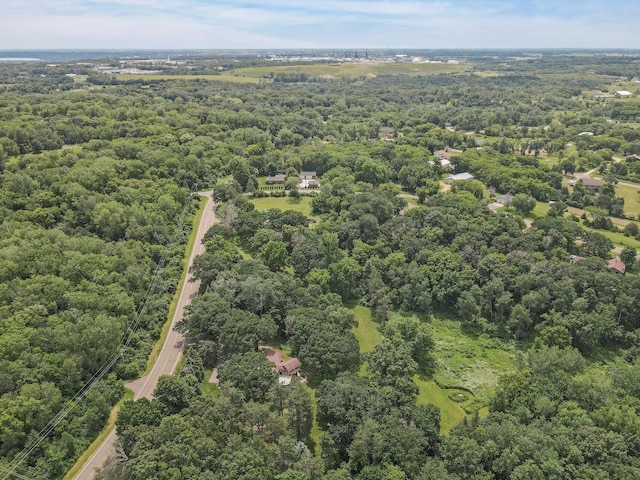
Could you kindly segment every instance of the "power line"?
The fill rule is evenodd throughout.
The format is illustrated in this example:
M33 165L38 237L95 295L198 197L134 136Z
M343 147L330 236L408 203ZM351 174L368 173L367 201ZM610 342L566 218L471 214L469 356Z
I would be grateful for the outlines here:
M3 467L0 467L0 471L7 473L17 478L25 480L34 480L24 475L19 474L15 472L12 472L8 470Z
M59 413L40 431L36 437L29 442L10 464L8 468L0 467L1 471L5 473L1 480L5 480L11 476L32 480L17 473L16 470L19 466L55 429L59 423L67 417L95 385L99 381L106 375L117 361L122 358L125 350L131 342L148 307L150 298L154 293L157 281L164 266L171 247L176 243L186 215L197 187L197 183L190 188L189 194L178 218L176 228L166 246L166 251L157 264L144 301L138 309L135 320L127 335L123 337L120 347L103 364L100 368L65 405Z

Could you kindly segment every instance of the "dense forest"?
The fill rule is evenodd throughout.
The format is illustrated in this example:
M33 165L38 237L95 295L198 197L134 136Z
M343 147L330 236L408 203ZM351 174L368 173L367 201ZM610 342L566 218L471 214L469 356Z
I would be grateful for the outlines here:
M163 326L182 271L182 260L200 199L194 192L213 188L218 222L205 235L206 252L195 260L192 270L202 286L177 329L190 339L178 375L162 377L152 400L124 401L116 419L120 454L98 474L104 479L538 479L628 479L640 477L640 283L635 249L640 245L635 200L621 188L640 180L640 105L632 79L640 75L640 58L560 55L513 61L473 58L473 71L435 75L384 75L320 81L305 74L284 81L240 83L198 78L122 79L75 65L2 65L0 75L0 466L11 464L106 364L114 363L20 465L19 472L30 477L62 478L103 427L113 407L124 395L124 380L140 377ZM480 393L470 384L442 385L443 358L436 327L439 318L449 318L466 337L513 347L513 366ZM454 427L444 427L443 412L420 378L471 396ZM265 344L301 361L302 375L284 386L263 351ZM377 340L364 349L355 305L371 313ZM300 171L315 171L322 187L308 190L297 188ZM597 191L574 179L588 171L604 181ZM497 195L510 193L514 199L503 208L487 208ZM282 187L266 188L264 177L280 174L287 179ZM452 172L470 172L476 179L444 184ZM625 275L609 267L612 256L624 260ZM625 88L636 94L632 99L603 94ZM449 167L436 154L445 150L452 159ZM196 72L215 68L203 60ZM219 386L207 382L215 368ZM238 67L261 65L244 59Z

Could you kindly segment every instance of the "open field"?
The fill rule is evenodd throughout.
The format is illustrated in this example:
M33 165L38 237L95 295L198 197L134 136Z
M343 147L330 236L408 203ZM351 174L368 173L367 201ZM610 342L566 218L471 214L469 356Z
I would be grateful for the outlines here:
M405 75L412 76L457 73L468 70L471 66L462 64L423 64L380 62L365 63L323 64L274 66L240 68L229 72L228 75L253 78L272 78L278 74L304 74L311 78L339 79L346 78L371 77L386 75Z
M356 317L358 325L352 328L352 331L358 340L360 348L360 353L370 352L374 347L376 345L382 341L383 337L378 328L378 324L372 320L371 309L359 305L350 306L350 308Z
M375 346L382 341L383 337L378 328L378 324L372 320L371 309L363 306L353 304L348 306L354 314L358 324L351 329L359 343L360 354L370 352ZM359 376L366 376L367 362L362 362L359 372Z
M417 404L431 404L436 405L440 410L441 418L440 433L446 433L466 417L466 414L461 405L451 400L448 396L448 391L439 387L433 380L429 380L421 375L414 375L413 380L419 387L419 394L417 400Z
M452 387L462 387L474 392L476 405L481 406L488 402L500 375L511 372L515 370L514 359L516 355L516 348L515 343L509 343L493 338L489 338L481 335L475 337L463 332L459 322L442 318L433 317L429 323L431 327L435 348L434 354L437 364L434 376L434 380L441 386Z
M202 80L221 81L240 83L260 83L260 79L247 76L238 76L225 74L219 75L196 74L192 75L177 75L155 74L136 75L134 74L118 74L117 78L124 81L131 80L147 80L151 81L164 80L194 80L198 79Z
M616 196L624 198L624 212L628 215L634 215L635 218L640 218L640 185L636 187L619 183L615 187Z
M429 321L435 345L434 355L437 365L433 379L420 374L414 375L413 379L419 388L418 404L431 403L439 407L441 412L441 432L446 433L469 413L486 406L501 374L514 371L515 345L481 336L475 337L468 335L462 331L459 322L442 318L433 318ZM359 342L361 354L370 351L383 338L379 331L377 323L372 320L370 309L362 306L350 306L359 323L352 330ZM360 375L365 375L365 366L359 371Z
M580 219L579 223L585 230L599 233L607 237L613 242L616 247L623 248L626 246L630 246L640 250L640 242L634 238L625 236L623 233L592 228L584 225L584 221ZM534 220L539 217L545 216L549 209L549 205L545 202L537 202L536 206L531 214L527 215L526 219ZM613 224L621 228L628 223L632 222L631 220L621 219L615 217L611 217ZM569 207L566 216L573 214L579 217L587 211L573 207ZM502 207L497 209L499 211L515 213L512 209L507 209L506 207Z
M251 199L251 201L255 206L257 211L262 211L274 208L282 210L292 210L300 212L309 217L313 217L311 203L312 198L303 196L298 199L294 199L289 197L266 197Z

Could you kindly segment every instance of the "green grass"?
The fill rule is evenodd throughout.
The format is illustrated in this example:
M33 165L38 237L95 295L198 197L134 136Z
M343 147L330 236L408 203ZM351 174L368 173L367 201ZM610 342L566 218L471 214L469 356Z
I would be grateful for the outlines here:
M303 196L298 199L294 199L289 197L266 197L251 199L251 201L255 206L257 211L263 211L272 208L283 210L292 210L303 213L306 216L310 217L314 216L312 213L311 202L312 198Z
M225 184L232 180L233 178L233 176L232 175L228 175L224 177L218 179L216 183L216 186Z
M417 400L417 404L431 404L436 405L440 410L441 418L440 433L446 433L461 421L467 415L461 405L451 400L448 396L447 390L440 388L433 380L429 380L420 375L415 375L412 380L419 386L419 394Z
M588 231L600 233L610 239L614 244L614 246L623 248L626 246L630 246L640 250L640 241L639 241L632 237L628 237L621 233L592 228L584 225L582 218L580 222L581 227ZM550 208L548 204L544 202L538 202L531 215L527 216L527 218L532 219L545 216ZM573 214L580 217L584 210L570 207L565 217L571 214ZM613 224L621 228L626 224L625 220L612 217ZM501 208L497 210L504 210ZM631 189L633 187L627 187Z
M640 185L635 188L631 186L618 184L615 187L616 196L624 198L624 212L628 215L632 215L636 218L640 218Z
M149 74L139 75L131 74L121 74L116 77L122 80L147 80L151 81L164 80L193 80L197 79L238 83L260 83L260 78L244 77L246 76L241 77L227 74L215 75L198 74L190 75L187 74L183 75Z
M434 379L439 385L453 388L460 387L471 390L475 396L474 403L478 406L485 405L490 399L499 378L503 374L515 371L514 361L516 354L516 343L502 341L498 339L482 336L472 336L462 331L461 324L457 321L434 317L429 321L435 346L434 356L436 360Z
M435 345L434 355L437 363L433 379L419 374L412 378L419 387L418 404L432 403L441 410L441 432L446 433L469 413L486 406L494 390L500 375L515 371L514 359L516 352L515 344L482 336L474 337L463 332L459 322L442 318L431 318L429 322ZM358 340L361 353L370 352L383 338L377 323L373 321L370 309L359 305L347 305L355 315L358 323L351 329ZM456 387L472 390L473 394L464 402L453 401L449 396L461 392ZM359 375L366 375L365 364L360 369Z
M550 208L549 204L546 202L538 202L537 201L536 206L532 212L532 214L536 217L541 217L546 216Z
M119 410L124 402L128 400L133 400L134 396L134 392L132 390L126 389L124 395L111 411L106 425L101 432L91 444L83 453L72 467L63 478L63 480L72 480L84 466L102 444L113 428L115 428L115 423Z
M371 351L379 343L384 339L379 330L377 323L373 321L372 316L371 309L363 306L352 304L347 305L355 316L357 321L357 326L352 327L352 331L358 341L360 353L366 353ZM362 362L358 374L361 376L367 376L367 362Z
M209 383L209 379L212 373L212 369L207 369L204 373L204 378L201 384L201 392L204 396L208 396L214 399L218 398L220 394L220 390L218 386L213 383Z
M359 343L360 349L360 353L365 353L371 351L376 345L382 341L383 337L378 328L378 324L372 320L372 316L371 309L360 305L354 305L349 307L356 317L358 325L351 329Z
M461 64L420 64L402 63L372 62L366 63L322 64L300 65L289 65L241 68L230 71L228 75L236 75L240 77L258 78L270 78L278 73L285 74L305 74L311 78L337 79L348 78L371 77L383 75L406 75L411 76L428 75L463 72L471 67Z
M630 246L640 250L640 241L639 241L632 237L628 237L623 234L619 232L614 232L606 230L596 229L588 227L583 224L581 219L581 225L584 229L602 234L611 240L615 246L623 248L626 246Z

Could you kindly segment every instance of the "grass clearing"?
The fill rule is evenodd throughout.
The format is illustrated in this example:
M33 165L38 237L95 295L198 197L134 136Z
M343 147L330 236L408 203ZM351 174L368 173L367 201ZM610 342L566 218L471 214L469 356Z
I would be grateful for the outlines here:
M473 336L463 332L459 322L441 317L431 317L429 323L435 345L436 370L432 379L420 374L414 375L413 379L419 388L418 404L432 403L441 409L441 432L446 433L466 416L477 410L485 410L501 375L515 371L514 361L517 351L515 342L507 342L483 336ZM361 353L370 352L383 338L377 324L372 318L370 309L359 305L347 304L355 315L358 323L352 330L358 340ZM364 376L366 366L362 365L359 374Z
M256 210L262 211L274 208L282 210L293 210L302 213L308 217L315 217L312 213L311 202L312 198L303 196L297 199L289 197L269 197L255 198L250 200L255 206Z
M640 186L636 187L628 185L621 185L620 183L615 186L616 196L624 198L624 211L626 215L632 215L636 218L640 218Z
M540 201L536 202L536 207L533 209L532 214L536 217L541 217L546 216L550 208L549 204L546 202L538 202Z
M260 79L246 76L241 77L239 76L225 74L217 75L198 74L190 75L144 74L146 75L126 74L118 74L117 78L125 81L134 80L161 81L184 80L197 80L218 81L238 83L260 83Z
M487 337L483 335L472 336L462 331L461 324L457 321L433 317L429 323L432 333L435 346L436 369L434 375L434 381L442 387L451 388L461 387L472 391L476 397L473 403L479 407L487 404L501 375L515 371L515 366L514 362L517 351L515 342L506 342L499 339ZM472 404L465 404L466 408Z
M429 380L421 375L416 375L412 378L419 388L419 394L417 400L417 404L431 404L436 405L440 410L441 418L440 433L446 433L466 417L466 414L461 405L451 400L448 396L448 390L443 389L436 384L433 380Z
M306 75L310 78L333 79L368 77L374 77L384 75L412 76L457 73L463 72L472 67L462 64L436 64L430 63L420 64L385 62L364 62L362 63L329 63L302 65L279 65L259 67L249 67L233 70L223 76L229 75L259 79L270 79L279 74L289 75L294 74L301 74Z
M200 388L201 392L204 396L208 396L214 399L218 398L220 394L220 388L216 384L208 382L210 377L212 373L212 369L207 369L204 373L204 377Z
M355 316L357 321L357 326L352 327L352 331L358 341L360 353L370 352L375 346L383 340L383 337L379 330L378 325L373 319L371 309L360 305L352 304L348 304L347 306ZM367 376L366 370L367 366L366 362L362 362L358 374L361 376Z
M623 233L591 228L586 226L581 223L582 228L586 229L586 230L599 233L605 236L611 240L616 247L624 248L626 246L630 246L640 251L640 241L639 241L632 237L626 237Z
M358 325L352 328L352 330L359 343L360 349L360 353L365 353L370 351L379 343L384 339L378 328L378 324L372 319L372 314L371 309L360 305L349 305L348 307L356 317Z

